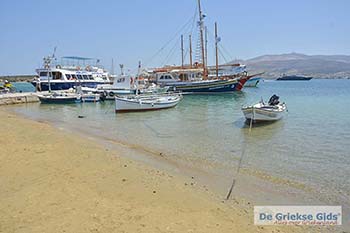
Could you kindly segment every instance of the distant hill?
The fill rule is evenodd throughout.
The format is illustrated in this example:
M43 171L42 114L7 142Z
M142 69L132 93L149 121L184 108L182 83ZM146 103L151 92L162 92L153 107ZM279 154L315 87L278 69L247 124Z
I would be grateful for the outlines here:
M296 53L289 53L291 54L269 55L261 56L247 60L239 60L239 62L247 65L248 71L252 73L265 72L262 76L265 78L277 78L284 74L287 75L300 75L311 76L315 78L350 78L350 56L344 55L308 55Z

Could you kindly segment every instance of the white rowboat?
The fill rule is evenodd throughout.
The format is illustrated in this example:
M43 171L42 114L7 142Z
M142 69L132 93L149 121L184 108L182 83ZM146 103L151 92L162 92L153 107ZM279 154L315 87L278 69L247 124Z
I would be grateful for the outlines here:
M119 112L142 111L157 110L175 107L179 102L182 98L182 94L163 94L161 95L143 95L123 96L119 96L115 97L115 105L116 103L115 112Z

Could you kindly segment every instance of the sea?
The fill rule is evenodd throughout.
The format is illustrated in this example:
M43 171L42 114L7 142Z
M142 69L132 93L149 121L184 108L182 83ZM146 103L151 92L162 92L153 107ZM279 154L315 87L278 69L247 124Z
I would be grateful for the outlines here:
M265 80L254 88L245 88L240 92L228 94L202 95L186 95L176 108L159 111L115 114L113 101L65 105L31 104L10 106L13 111L35 120L49 122L57 127L87 135L92 138L108 143L115 142L140 152L136 157L142 160L154 160L183 174L196 175L199 184L213 189L224 199L233 179L236 182L232 196L241 196L258 204L318 204L343 206L343 215L349 216L350 198L350 80L313 79L309 81L283 81ZM288 111L282 120L277 122L249 127L245 120L241 110L242 106L252 104L262 100L266 101L274 94L278 95L281 101L286 103ZM30 84L16 84L24 91L34 91ZM153 157L147 159L140 157Z

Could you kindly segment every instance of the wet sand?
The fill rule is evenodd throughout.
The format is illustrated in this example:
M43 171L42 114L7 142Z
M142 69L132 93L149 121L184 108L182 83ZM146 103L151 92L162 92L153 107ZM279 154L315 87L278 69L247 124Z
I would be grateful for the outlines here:
M219 200L204 187L200 187L192 177L181 177L174 176L162 170L128 158L118 151L112 150L94 141L59 130L47 124L26 119L0 109L0 118L2 129L0 153L0 232L209 232L310 232L316 228L291 227L253 226L253 205L246 201L237 199L226 202Z

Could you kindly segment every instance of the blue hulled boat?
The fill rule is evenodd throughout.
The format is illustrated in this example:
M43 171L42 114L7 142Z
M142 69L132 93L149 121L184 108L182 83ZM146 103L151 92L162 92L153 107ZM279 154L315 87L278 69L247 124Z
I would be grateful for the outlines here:
M251 77L247 76L245 77L237 78L224 80L220 80L216 79L212 80L206 80L190 82L179 82L170 84L170 85L174 90L189 93L199 94L214 93L227 93L235 91L240 91L243 87L245 83Z

